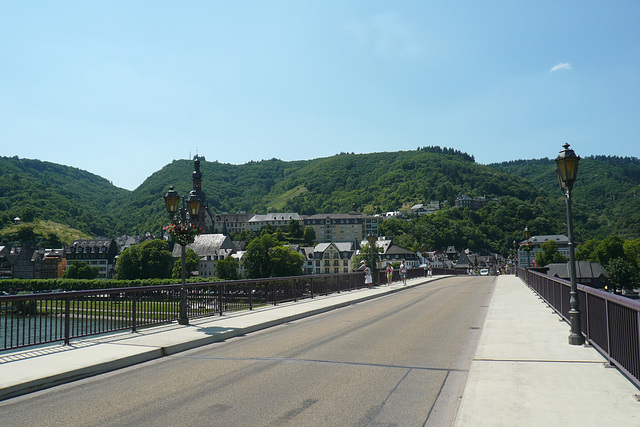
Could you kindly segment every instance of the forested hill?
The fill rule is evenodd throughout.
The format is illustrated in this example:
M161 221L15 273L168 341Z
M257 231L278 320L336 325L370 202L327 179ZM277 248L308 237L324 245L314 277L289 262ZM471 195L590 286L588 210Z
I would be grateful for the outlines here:
M508 209L491 229L493 234L506 230L504 236L491 236L499 240L518 238L524 223L537 224L539 232L561 232L563 206L554 171L554 161L547 159L509 162L495 165L480 165L470 156L455 150L426 147L413 151L355 154L343 153L332 157L301 161L283 161L276 159L233 165L201 159L202 185L212 212L236 212L263 213L289 211L303 214L349 212L353 209L370 214L397 210L433 200L453 202L461 194L476 197L499 198ZM123 190L112 185L105 179L79 169L36 160L0 157L0 229L9 224L13 218L52 220L94 235L113 237L123 234L139 234L158 231L168 220L161 197L172 184L181 195L187 195L192 186L193 160L176 160L154 173L134 191ZM582 159L574 194L577 228L584 238L602 237L612 233L637 238L640 224L638 199L631 195L638 189L639 159L597 158ZM479 211L472 219L471 225L489 221L490 211ZM454 230L457 219L451 216Z
M581 219L583 230L588 236L604 237L614 234L631 238L640 238L640 159L631 157L603 156L591 156L581 159L573 192L573 201L577 204L574 210ZM545 158L534 160L521 160L492 164L490 166L501 171L524 178L538 188L553 196L561 193L555 173L555 160Z
M447 153L421 149L414 151L389 152L366 154L343 154L313 160L288 162L275 159L238 165L232 165L206 161L201 161L202 185L212 212L235 212L240 210L252 213L295 212L302 214L350 212L354 208L360 212L371 214L397 210L433 200L453 200L462 194L492 197L511 196L531 203L540 194L523 179L474 162L470 156L457 152ZM191 189L192 160L179 160L173 162L151 176L132 194L128 209L120 214L129 229L143 223L143 230L156 229L165 219L161 196L172 184L180 194L186 195Z
M118 221L110 214L120 199L126 196L129 192L114 186L108 180L80 169L38 160L22 159L15 157L0 157L0 228L11 223L16 216L26 221L37 219L48 220L63 224L93 235L110 235L118 225Z

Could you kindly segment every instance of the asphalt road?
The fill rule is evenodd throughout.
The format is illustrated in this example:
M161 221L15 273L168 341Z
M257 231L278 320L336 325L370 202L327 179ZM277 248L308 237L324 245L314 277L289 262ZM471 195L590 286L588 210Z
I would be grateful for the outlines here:
M493 285L493 277L464 277L439 280L387 296L161 359L0 403L0 426L165 426L309 426L452 425Z

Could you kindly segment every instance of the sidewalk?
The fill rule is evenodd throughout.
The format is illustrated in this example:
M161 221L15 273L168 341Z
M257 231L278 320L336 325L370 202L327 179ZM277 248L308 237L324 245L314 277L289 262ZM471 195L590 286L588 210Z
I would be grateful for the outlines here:
M636 398L640 391L616 369L608 367L606 361L594 348L587 346L572 346L568 344L569 326L515 276L498 276L496 280L494 290L458 411L456 426L630 426L640 425L640 403ZM407 288L396 282L391 285L342 293L227 315L193 320L188 327L173 324L145 329L137 333L124 332L73 341L71 346L50 345L28 350L0 353L0 401L5 399L162 357L175 353L378 297ZM409 287L442 277L428 278L408 280Z
M455 426L546 426L640 426L640 403L636 398L640 391L616 369L608 366L606 360L591 346L573 346L568 344L569 326L516 276L501 276L497 278L495 289L470 369Z

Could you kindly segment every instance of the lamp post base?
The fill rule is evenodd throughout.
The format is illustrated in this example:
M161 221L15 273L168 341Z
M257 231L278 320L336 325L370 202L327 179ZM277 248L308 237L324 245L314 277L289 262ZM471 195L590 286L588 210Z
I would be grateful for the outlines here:
M189 325L189 319L187 318L184 319L180 318L178 320L178 324L183 325Z
M572 309L569 313L570 322L571 326L571 332L569 336L569 345L584 345L585 339L581 332L581 327L580 323L581 321L580 317L581 313L576 309Z

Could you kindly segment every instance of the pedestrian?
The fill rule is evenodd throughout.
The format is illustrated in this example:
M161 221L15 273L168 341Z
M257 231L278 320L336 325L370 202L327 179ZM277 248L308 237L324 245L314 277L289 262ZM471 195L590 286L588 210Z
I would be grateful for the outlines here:
M433 271L432 272L432 267L430 264L428 267L428 277L432 277Z
M372 276L371 271L369 267L365 265L364 274L365 272L365 285L370 288L372 285Z
M386 271L387 283L389 286L392 282L393 274L393 268L391 265L391 263L388 263Z
M403 282L403 285L406 286L407 282L407 268L404 260L402 260L400 268L400 272L401 278Z

